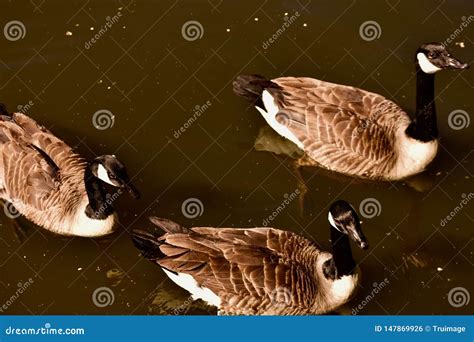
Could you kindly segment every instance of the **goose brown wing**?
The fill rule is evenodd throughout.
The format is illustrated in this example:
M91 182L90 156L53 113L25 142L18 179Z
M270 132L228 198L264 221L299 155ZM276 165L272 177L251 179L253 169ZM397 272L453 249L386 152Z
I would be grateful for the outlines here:
M316 280L313 273L314 260L319 252L312 243L292 233L266 228L241 229L223 228L199 228L192 228L189 234L165 234L161 239L160 251L165 255L157 261L160 265L171 271L189 274L202 286L210 289L223 300L222 309L237 313L244 313L248 310L256 312L274 305L275 296L284 295L285 305L299 307L309 306L316 291ZM305 249L310 253L303 253Z
M20 113L14 113L12 117L14 121L24 132L25 138L32 144L36 146L47 154L60 169L66 170L77 164L79 158L72 148L63 141L58 138L43 126L38 124L36 121L25 115Z
M3 185L3 190L12 201L18 201L41 210L47 205L45 201L57 187L58 173L58 166L40 149L25 138L24 131L12 121L0 121L0 169Z
M276 119L287 126L304 145L308 155L319 163L331 169L357 174L364 173L369 176L373 173L383 173L385 168L389 169L395 162L396 157L394 148L395 134L399 125L407 123L408 117L397 105L381 96L352 87L337 85L331 83L305 78L279 78L273 81L281 87L282 99L277 104L281 110Z

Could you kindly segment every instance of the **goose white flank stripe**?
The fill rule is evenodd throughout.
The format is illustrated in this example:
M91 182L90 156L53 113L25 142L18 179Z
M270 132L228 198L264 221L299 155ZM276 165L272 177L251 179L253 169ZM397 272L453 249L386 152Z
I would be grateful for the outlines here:
M184 273L174 273L162 268L166 275L175 283L179 286L188 291L192 296L193 300L201 299L213 306L220 307L221 300L218 296L209 289L205 287L201 287L192 276Z
M286 138L296 144L300 149L304 149L304 146L296 137L291 131L290 129L283 124L279 123L276 119L276 115L279 113L279 109L274 100L271 94L265 89L262 94L262 99L265 106L265 110L257 106L256 108L262 115L268 124L278 133L282 136Z

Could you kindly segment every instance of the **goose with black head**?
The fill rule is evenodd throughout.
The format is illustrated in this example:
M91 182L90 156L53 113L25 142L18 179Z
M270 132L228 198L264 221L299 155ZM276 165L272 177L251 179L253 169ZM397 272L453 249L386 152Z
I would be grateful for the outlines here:
M341 200L332 204L329 210L330 233L332 249L332 253L323 251L312 241L292 232L271 228L222 228L200 227L186 228L170 220L153 217L150 221L166 233L162 235L137 230L133 232L133 241L145 257L160 266L167 276L179 286L191 293L193 299L202 299L210 305L217 307L220 314L233 315L295 315L320 314L332 311L347 302L354 292L360 279L360 273L351 251L350 240L362 249L368 249L368 243L362 231L358 216L350 204Z
M117 219L113 205L114 201L123 190L127 191L135 198L139 198L139 193L132 183L123 164L114 155L104 155L87 162L70 147L45 128L26 115L19 113L10 114L5 111L0 117L0 198L12 203L19 213L38 225L57 234L90 237L102 236L111 233L116 226ZM117 188L114 193L108 193L107 184Z
M305 164L317 165L330 170L352 176L378 180L396 180L405 178L423 171L436 155L438 147L438 132L436 118L434 87L434 76L436 72L448 69L466 69L469 65L461 62L450 54L443 44L429 43L421 46L416 52L416 110L413 118L393 102L380 95L354 87L336 84L305 77L282 77L270 80L258 75L240 76L234 81L234 92L252 101L269 125L279 134L296 144L306 155Z

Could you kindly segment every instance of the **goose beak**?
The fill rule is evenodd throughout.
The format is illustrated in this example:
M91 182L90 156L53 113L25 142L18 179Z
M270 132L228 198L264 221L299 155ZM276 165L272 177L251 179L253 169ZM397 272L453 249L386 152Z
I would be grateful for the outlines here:
M468 69L470 64L464 63L453 57L449 57L447 61L447 64L449 68L456 69Z
M359 245L361 249L366 250L369 248L369 245L367 241L361 241Z
M366 250L369 248L369 244L368 241L363 233L359 228L357 231L355 231L352 237L352 239L361 249Z

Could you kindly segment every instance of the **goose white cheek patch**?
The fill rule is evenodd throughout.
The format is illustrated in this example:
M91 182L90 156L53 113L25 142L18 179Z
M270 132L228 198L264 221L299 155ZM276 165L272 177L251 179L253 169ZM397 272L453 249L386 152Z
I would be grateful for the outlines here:
M331 213L329 211L328 214L328 220L331 225L332 226L337 230L342 233L343 233L337 226L333 217Z
M423 72L430 74L436 73L438 71L442 70L442 69L432 64L429 60L425 55L424 53L418 53L417 55L417 59L421 69L422 69Z
M110 179L106 170L100 163L98 166L97 174L98 178L107 183L111 185L115 185Z

